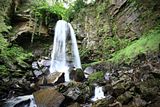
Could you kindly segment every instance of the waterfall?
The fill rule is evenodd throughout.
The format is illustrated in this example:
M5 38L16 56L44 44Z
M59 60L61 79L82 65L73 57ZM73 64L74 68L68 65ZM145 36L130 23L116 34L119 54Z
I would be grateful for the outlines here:
M93 98L90 100L94 101L98 101L97 100L105 98L104 93L102 89L102 87L96 86L95 89L94 95L95 94Z
M69 70L68 72L69 66L69 62L68 62L66 57L67 57L66 49L67 39L70 35L72 46L71 45L72 56L71 60L72 62L71 64L76 68L81 68L81 64L78 50L75 34L73 29L70 23L67 23L67 22L63 20L59 20L56 24L55 31L54 41L53 45L53 49L52 53L51 58L50 73L57 72L55 71L60 72L64 72L65 74L65 80L68 81L69 81Z
M72 54L73 64L75 68L81 68L81 63L80 59L79 54L77 43L74 30L73 29L70 23L68 23L70 30L71 39L72 43Z

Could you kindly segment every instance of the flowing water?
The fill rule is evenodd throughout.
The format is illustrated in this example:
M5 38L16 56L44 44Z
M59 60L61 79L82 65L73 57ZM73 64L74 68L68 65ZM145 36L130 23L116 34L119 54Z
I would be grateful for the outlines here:
M37 107L34 100L34 96L32 95L27 95L25 96L21 96L9 99L10 100L7 100L3 106L4 107Z
M94 97L90 100L94 101L98 101L97 100L105 98L104 93L102 89L102 87L96 86L95 88Z
M65 74L65 81L69 81L69 65L72 65L76 68L81 68L81 64L79 55L77 43L75 35L73 28L70 23L67 23L67 22L63 20L59 20L56 25L55 30L55 34L54 38L53 49L51 57L52 58L51 60L50 73L57 72L64 72ZM66 54L67 48L66 50L67 41L68 39L66 38L71 38L71 53L72 55L71 60L71 64L67 61L67 52Z

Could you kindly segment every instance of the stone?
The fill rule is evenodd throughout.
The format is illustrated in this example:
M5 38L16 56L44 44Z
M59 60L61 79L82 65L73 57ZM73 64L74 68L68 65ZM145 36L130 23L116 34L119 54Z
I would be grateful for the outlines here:
M145 107L147 103L147 102L139 97L135 98L134 97L133 105L136 107Z
M89 67L85 68L84 72L85 74L86 79L88 76L94 72L95 72L95 68L94 70L92 67Z
M152 103L147 106L149 107L159 107L160 105L160 99L159 101L160 97L160 96L155 97L152 101Z
M51 62L49 61L51 60L43 59L39 59L41 60L37 60L39 61L37 62L40 67L44 66L45 67L49 67Z
M106 101L105 97L104 99L98 100L97 101L93 103L92 107L109 107L109 103L107 99Z
M77 100L81 93L80 89L76 87L72 87L74 88L69 88L64 94L68 97L74 100Z
M38 65L37 61L33 61L35 62L32 62L32 69L38 69L38 67L37 63Z
M45 88L47 89L42 89L38 91L33 93L35 100L36 103L38 107L59 107L64 100L66 98L64 96L53 88Z
M38 70L34 70L33 73L34 76L37 77L41 76L42 74L42 72Z
M125 92L125 88L122 86L120 85L116 85L118 86L113 87L113 96L116 97L124 93Z
M133 94L134 93L127 91L125 93L117 97L117 101L118 101L123 104L128 104L129 102L133 97L132 93Z
M79 103L83 103L87 101L91 97L92 93L93 90L90 89L92 88L87 85L88 84L76 82L72 82L68 84L64 87L65 86L62 87L62 85L59 89L61 88L62 89L63 87L63 90L60 91L64 93L63 94L67 97L65 98L69 98L73 100L78 102Z
M44 76L40 77L38 83L39 85L43 85L45 84L48 85L46 84L50 85L54 85L65 82L64 75L64 73L62 72L52 72L54 73L47 75L49 76Z
M85 79L84 72L80 69L74 69L76 70L72 69L70 72L70 76L69 74L71 80L73 80L77 82L81 82Z
M104 93L108 95L111 95L113 92L113 88L111 84L106 84L103 88Z
M147 71L152 71L152 67L153 68L151 64L145 64L140 67L141 70L146 72Z
M66 107L81 107L79 103L75 102L77 103L74 103Z

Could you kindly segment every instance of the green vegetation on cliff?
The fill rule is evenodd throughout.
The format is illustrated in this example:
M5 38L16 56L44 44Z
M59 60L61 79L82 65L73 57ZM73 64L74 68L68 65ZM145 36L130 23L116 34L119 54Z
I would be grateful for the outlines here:
M17 65L24 66L22 65L27 66L29 65L25 62L23 61L30 58L31 58L32 54L30 53L25 52L21 47L15 45L11 46L9 45L12 45L5 40L7 39L4 39L1 35L0 38L0 44L1 42L0 49L0 64L1 62L0 69L0 76L4 76L5 77L10 75L12 70L13 73L15 69L16 72L17 68ZM18 76L17 74L16 76Z
M111 62L119 63L124 61L125 62L130 62L138 55L144 53L148 53L157 52L159 51L160 37L160 26L156 27L156 28L152 30L147 33L146 33L138 40L134 41L129 45L125 47L125 48L118 51L112 54L113 57L107 61L113 61Z
M31 53L27 53L20 47L9 42L8 41L10 30L13 28L10 26L10 22L9 17L8 18L11 8L11 2L12 4L11 0L3 0L1 1L0 2L0 20L1 18L0 23L0 77L6 77L10 75L12 71L13 72L17 70L17 69L16 65L19 64L17 65L24 64L21 66L26 65L28 64L23 61L25 60L31 56L32 56ZM17 74L16 76L18 76Z
M81 8L82 8L86 5L85 4L82 0L78 0L76 1L67 8L65 7L64 6L63 2L55 2L55 4L51 5L47 4L49 3L43 0L37 0L40 2L35 2L32 9L33 13L37 18L41 19L45 18L45 21L50 20L46 18L50 18L50 15L54 15L56 17L57 15L58 19L62 19L68 21L72 18L73 18L75 13L79 12Z

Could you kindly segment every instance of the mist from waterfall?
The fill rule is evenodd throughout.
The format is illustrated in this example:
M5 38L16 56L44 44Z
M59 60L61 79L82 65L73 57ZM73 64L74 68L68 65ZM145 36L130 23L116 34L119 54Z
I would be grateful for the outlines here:
M75 67L76 68L81 68L81 64L79 55L77 43L74 31L70 23L67 23L67 22L63 20L60 20L56 23L55 32L53 47L53 50L51 56L51 62L50 69L50 73L57 72L64 72L65 74L65 81L69 81L69 73L68 68L69 70L69 65L71 65ZM67 37L68 39L70 35L71 41L71 53L72 57L71 58L71 62L67 61L67 55L66 51L67 51L66 47L67 43Z

